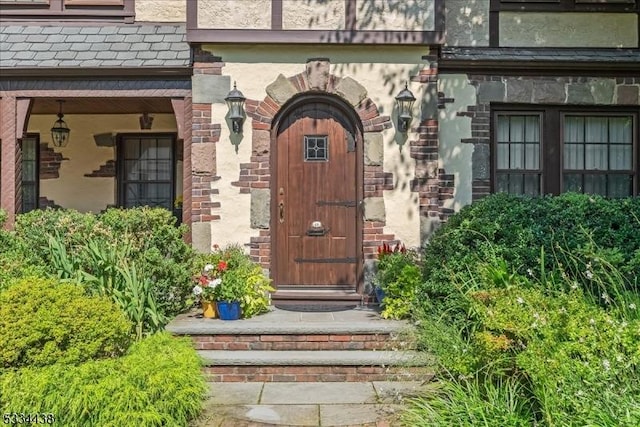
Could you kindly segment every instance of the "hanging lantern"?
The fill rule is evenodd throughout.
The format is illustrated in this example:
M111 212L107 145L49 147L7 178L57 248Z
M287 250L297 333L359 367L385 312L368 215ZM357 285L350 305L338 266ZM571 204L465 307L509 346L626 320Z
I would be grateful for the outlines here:
M64 115L62 112L62 106L64 102L63 100L56 100L59 104L59 112L57 116L58 120L56 121L51 129L52 142L55 147L64 147L68 144L69 138L70 130L66 123L63 119Z
M242 126L244 119L244 103L246 99L242 93L236 88L236 82L234 82L233 90L230 91L225 99L227 103L229 111L229 119L231 120L233 132L237 134L241 132Z

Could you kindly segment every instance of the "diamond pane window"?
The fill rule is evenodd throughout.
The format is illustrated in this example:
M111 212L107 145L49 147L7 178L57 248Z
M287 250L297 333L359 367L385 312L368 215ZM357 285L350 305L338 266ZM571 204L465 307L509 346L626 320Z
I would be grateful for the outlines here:
M304 161L328 161L328 136L304 136Z

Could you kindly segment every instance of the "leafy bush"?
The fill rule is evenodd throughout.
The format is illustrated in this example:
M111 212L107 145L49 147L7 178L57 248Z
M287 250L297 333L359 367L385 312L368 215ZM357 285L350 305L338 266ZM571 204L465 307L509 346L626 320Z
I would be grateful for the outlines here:
M532 425L533 409L531 402L526 398L526 391L521 382L510 378L483 376L479 375L471 378L450 378L442 381L428 398L420 397L411 399L409 409L402 414L403 425L414 427L443 427L456 426L467 427L482 426L491 427L528 427Z
M377 270L375 281L377 285L384 291L384 295L382 317L387 318L399 319L408 317L411 312L412 306L417 289L422 281L422 277L419 262L419 257L416 252L402 248L398 245L394 251L385 250L379 251Z
M131 326L120 310L112 302L105 298L88 296L79 285L38 278L28 278L18 281L0 294L0 359L2 367L41 366L57 363L77 363L87 360L120 355L129 347L131 340Z
M87 250L88 242L94 241L98 247L119 245L126 241L130 243L128 257L144 275L144 279L150 281L152 293L160 314L165 317L170 317L186 309L191 301L190 270L193 249L183 241L182 236L186 230L186 226L174 227L175 219L169 211L159 208L144 207L129 209L110 209L101 215L84 214L71 210L57 210L51 209L34 211L18 216L16 224L16 236L26 247L30 248L43 265L58 276L66 262L54 263L63 259L54 257L49 242L51 235L61 242L61 247L53 248L59 251L63 248L70 264L66 263L66 268L76 271L83 270L92 273L101 269L96 263L96 259L91 250ZM72 277L75 273L65 272Z
M7 287L12 280L18 279L29 276L45 276L44 268L38 264L38 260L34 258L33 252L29 248L24 246L15 236L14 233L7 231L2 228L7 218L6 212L0 209L0 267L0 291Z
M76 257L68 255L64 246L59 237L49 237L49 248L51 255L50 261L56 268L58 275L61 279L74 281L85 284L93 294L108 297L122 309L132 323L137 339L141 339L143 335L154 333L160 330L168 323L168 319L159 310L152 289L151 279L143 273L134 261L130 261L131 244L128 237L119 242L101 243L95 240L89 240ZM82 257L89 260L88 265L89 271L84 271L78 259Z
M57 416L56 424L72 427L107 426L184 426L200 412L206 386L200 370L200 361L189 340L173 338L165 333L160 333L134 344L126 356L116 359L86 362L80 365L71 367L58 364L42 368L23 368L14 372L7 372L0 379L0 398L5 412L44 413L53 413Z
M571 262L566 255L570 254L592 242L601 248L617 248L620 257L618 265L621 271L630 278L640 276L639 252L640 248L640 198L613 199L570 193L557 196L534 198L513 196L501 193L492 195L464 208L436 231L423 251L423 273L425 279L418 294L420 301L428 301L432 308L437 308L443 311L456 308L460 301L449 296L456 293L456 283L468 281L477 274L478 262L501 258L518 273L522 275L539 267L540 247L549 255L545 261L545 269L552 270L559 264L567 265ZM557 252L558 246L565 250Z
M128 235L132 242L132 258L150 279L153 285L153 293L160 312L167 316L171 316L182 312L188 305L191 294L191 281L190 268L194 252L192 248L183 240L183 236L187 230L187 225L175 226L176 219L170 211L159 208L142 207L129 209L110 209L98 217L99 221L111 230L114 236L121 236Z

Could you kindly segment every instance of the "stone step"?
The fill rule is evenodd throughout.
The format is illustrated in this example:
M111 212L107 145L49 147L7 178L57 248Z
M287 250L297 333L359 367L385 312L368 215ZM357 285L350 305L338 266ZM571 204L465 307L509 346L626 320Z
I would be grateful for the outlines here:
M346 381L350 382L369 381L389 381L428 380L433 374L430 361L419 352L393 351L272 351L227 351L203 350L198 351L204 362L204 371L209 381L233 382L244 381L284 382L317 381Z

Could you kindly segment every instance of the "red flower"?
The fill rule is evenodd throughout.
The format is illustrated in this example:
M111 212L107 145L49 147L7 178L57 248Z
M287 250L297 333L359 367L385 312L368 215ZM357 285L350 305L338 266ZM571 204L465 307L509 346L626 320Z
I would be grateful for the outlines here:
M205 275L201 275L198 280L199 284L203 286L207 286L209 281L209 280Z
M218 266L218 270L221 271L225 271L227 268L227 263L224 261L219 261Z

